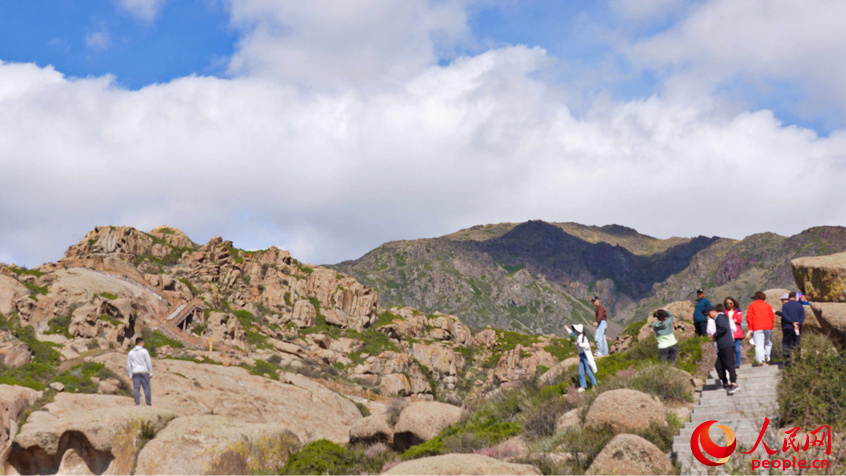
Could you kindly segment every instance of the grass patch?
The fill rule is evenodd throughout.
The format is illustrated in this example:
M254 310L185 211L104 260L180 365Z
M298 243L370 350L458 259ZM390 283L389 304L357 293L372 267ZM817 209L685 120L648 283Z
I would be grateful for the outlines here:
M71 316L69 315L67 316L61 316L53 318L48 321L48 330L44 332L44 334L51 335L62 335L68 339L72 338L69 332L69 325L71 320Z
M186 278L180 278L179 281L180 282L186 285L189 289L192 295L192 297L196 297L200 294L197 288Z
M846 431L846 381L843 374L846 367L846 351L838 350L833 343L821 335L810 332L803 332L801 346L797 357L792 357L791 365L784 368L778 387L778 400L781 419L790 426L795 425L809 431L826 424L831 426L832 431Z
M280 474L302 475L323 474L333 475L340 474L379 474L386 463L396 460L396 454L386 446L380 443L369 447L356 446L352 447L344 447L324 439L309 443L298 452L290 455L286 464L281 470Z
M278 380L277 370L279 370L279 366L268 361L257 359L252 367L244 363L242 367L248 370L250 374L260 376L265 376L274 380Z
M108 300L114 300L118 298L118 296L114 294L106 292L102 292L94 295L95 297L99 296Z
M11 267L7 269L9 269L13 272L18 275L28 275L40 277L46 274L38 270L15 267Z
M97 385L92 381L92 377L96 377L102 380L109 379L117 379L120 383L120 394L125 395L129 395L129 388L114 372L107 368L102 363L88 362L84 362L54 377L53 381L64 384L64 392L82 393L86 393L90 394L97 393Z
M185 346L179 341L171 338L157 331L154 331L148 328L143 331L142 336L145 343L145 347L152 356L157 356L157 349L165 346L169 346L172 348L182 348Z
M622 331L622 334L628 335L632 337L632 343L636 343L638 340L638 336L641 329L646 323L646 320L640 320L642 321L637 321L630 324Z

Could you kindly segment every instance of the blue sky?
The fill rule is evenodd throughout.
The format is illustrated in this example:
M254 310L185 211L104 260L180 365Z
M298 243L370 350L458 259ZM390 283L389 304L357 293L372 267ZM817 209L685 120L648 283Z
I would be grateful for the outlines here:
M846 2L823 0L609 0L605 1L423 0L89 0L0 0L0 168L7 179L0 191L0 261L31 265L53 260L96 225L114 224L148 229L164 223L185 230L197 243L221 235L248 249L277 245L304 261L326 263L355 258L386 241L443 235L476 224L533 219L630 226L655 237L713 235L737 238L766 230L790 235L815 225L846 225L846 58ZM719 185L730 180L738 193L719 193L702 183ZM721 220L726 210L743 219Z
M6 0L0 3L0 60L12 62L32 62L40 66L51 65L63 74L74 77L112 75L121 87L133 89L194 74L226 77L228 60L236 50L239 32L231 26L226 4L221 0L164 1L154 18L144 18L122 6L118 0L92 0L84 2L65 0L30 0L23 2ZM679 16L669 13L646 21L634 22L617 14L609 3L581 0L563 2L529 1L484 2L471 5L467 11L472 39L449 52L441 52L441 64L449 63L458 54L474 54L494 46L517 45L540 46L562 61L559 80L563 82L582 80L583 73L612 63L620 74L603 77L590 76L590 86L582 90L585 95L605 93L618 100L646 98L661 91L661 78L653 68L637 68L614 48L608 37L617 35L633 40L650 36L673 27ZM765 80L752 84L740 77L731 77L719 84L719 90L747 102L750 108L771 108L784 123L810 128L822 136L844 125L843 106L826 111L803 111L800 106L806 95L802 84L790 81Z

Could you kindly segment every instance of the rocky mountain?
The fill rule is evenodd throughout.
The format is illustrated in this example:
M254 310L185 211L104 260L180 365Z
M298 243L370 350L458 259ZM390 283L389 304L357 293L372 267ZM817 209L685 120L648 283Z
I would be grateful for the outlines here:
M665 303L691 298L695 289L703 286L711 296L733 295L743 302L755 289L794 288L788 261L793 258L833 253L846 250L846 227L816 227L792 237L784 237L770 233L755 235L739 240L711 237L657 239L618 225L595 227L576 224L531 221L519 224L480 225L439 238L385 243L357 260L340 263L332 268L348 273L377 291L387 305L402 303L430 312L436 310L454 314L471 327L493 326L529 332L548 333L559 332L563 322L592 320L592 308L587 301L592 294L600 295L611 309L612 321L620 325L644 318L647 311Z
M672 472L669 441L691 413L693 396L714 360L712 344L690 336L692 302L672 303L679 343L679 370L658 364L654 337L645 321L630 327L612 347L618 352L597 360L598 390L582 393L576 390L578 356L571 342L551 335L532 335L491 328L473 330L452 315L406 307L385 308L377 291L334 269L302 263L278 248L246 252L219 237L199 246L177 229L163 226L146 233L133 228L105 226L91 231L59 260L31 270L0 263L0 469L5 474L441 474L539 474L608 473L622 467L653 475ZM818 260L794 261L792 273L815 303L814 332L843 333L843 254ZM605 231L621 238L616 244L571 242L594 254L593 244L620 250L639 247L631 272L649 276L651 262L672 263L679 246L702 246L691 240L668 244L652 242L616 228ZM141 334L153 357L153 407L135 407L126 373L126 351ZM487 264L519 249L541 250L569 240L540 223L544 239L522 242L517 225L490 244ZM514 279L543 282L528 269L536 263L498 265ZM549 285L551 291L566 300L574 287ZM551 262L573 260L544 250ZM602 273L602 263L585 273ZM585 305L571 296L573 307Z

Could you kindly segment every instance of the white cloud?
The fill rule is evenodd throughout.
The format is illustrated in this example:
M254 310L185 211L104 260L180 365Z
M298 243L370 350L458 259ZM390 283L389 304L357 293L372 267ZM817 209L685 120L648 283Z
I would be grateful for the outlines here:
M85 39L86 41L86 45L88 48L104 50L109 48L110 44L110 34L106 31L98 31L86 35Z
M117 0L119 7L138 19L149 22L155 20L158 16L166 0Z
M617 13L629 19L640 21L647 21L666 17L674 14L679 10L686 6L688 0L610 0L609 2L612 9Z
M232 25L244 33L230 65L232 74L270 77L300 85L344 87L371 82L409 77L436 60L436 47L447 47L466 35L466 14L460 1L406 0L398 2L379 0L361 0L353 2L342 0L310 0L306 2L281 2L273 0L231 0L229 4Z
M708 96L662 95L639 101L598 100L587 105L577 118L571 112L568 92L547 73L557 62L542 49L518 46L495 49L439 67L432 32L445 31L459 39L465 29L461 14L446 21L437 12L458 8L450 3L405 2L389 7L375 1L369 14L341 9L326 18L307 1L299 11L287 4L252 2L230 4L234 23L245 33L232 64L238 74L229 79L191 76L131 91L116 86L112 77L69 79L50 67L0 62L0 168L4 180L0 192L0 257L29 265L60 258L64 249L96 225L125 224L147 229L163 223L182 228L198 242L220 234L244 248L264 248L274 243L306 261L329 262L354 258L387 240L441 235L474 224L537 218L595 224L620 223L657 236L708 234L738 237L761 231L793 233L818 224L846 224L846 132L838 130L823 138L806 129L781 124L769 110L745 111ZM380 24L390 31L375 31L376 41L366 33Z
M690 9L690 15L666 31L638 41L626 48L629 55L637 64L657 69L673 76L668 83L670 93L709 94L723 82L741 79L759 86L770 80L794 82L802 86L807 94L805 107L818 112L827 110L842 119L846 109L846 62L843 51L846 46L846 2L834 0L810 0L799 2L788 0L714 0Z

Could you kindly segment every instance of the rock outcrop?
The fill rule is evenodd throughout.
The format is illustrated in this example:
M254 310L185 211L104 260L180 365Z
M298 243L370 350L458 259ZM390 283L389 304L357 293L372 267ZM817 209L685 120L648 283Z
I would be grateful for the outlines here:
M18 423L24 415L26 411L43 393L29 388L18 386L12 386L4 384L0 386L0 423L2 423L2 428L0 428L0 455L2 455L9 442L17 435Z
M604 392L598 396L590 407L585 417L585 425L589 427L610 426L619 431L634 431L648 429L653 423L666 427L666 411L663 405L654 397L639 391L630 389L617 389Z
M833 255L795 259L791 263L797 285L811 302L810 306L817 323L821 329L842 343L846 345L846 252ZM806 316L806 326L808 322L810 316Z
M383 442L389 445L393 444L394 431L388 422L384 414L379 413L360 419L353 423L350 429L350 442L354 443L358 442L369 443Z
M434 438L443 429L460 421L463 413L460 407L438 402L414 402L403 409L394 428L394 446L401 450Z
M275 471L286 463L289 454L300 447L300 441L281 423L257 423L247 424L211 414L177 418L173 421L142 449L138 457L135 474L149 475L168 474L251 474L258 472Z
M166 426L169 421L176 417L176 413L163 408L151 407L136 407L130 398L96 395L62 394L56 395L56 401L45 406L44 410L32 413L11 446L5 466L6 473L14 471L20 474L53 474L57 473L90 474L129 474L133 468L137 452L148 433L154 434Z
M639 436L630 434L618 434L609 442L597 456L588 469L587 474L612 474L661 475L672 474L673 468L671 461L656 445Z
M0 330L0 367L17 368L30 362L32 357L32 353L27 345L8 332Z
M448 454L439 456L427 457L404 462L390 469L382 474L391 475L538 475L543 474L535 467L530 465L504 462L490 457L476 454Z

